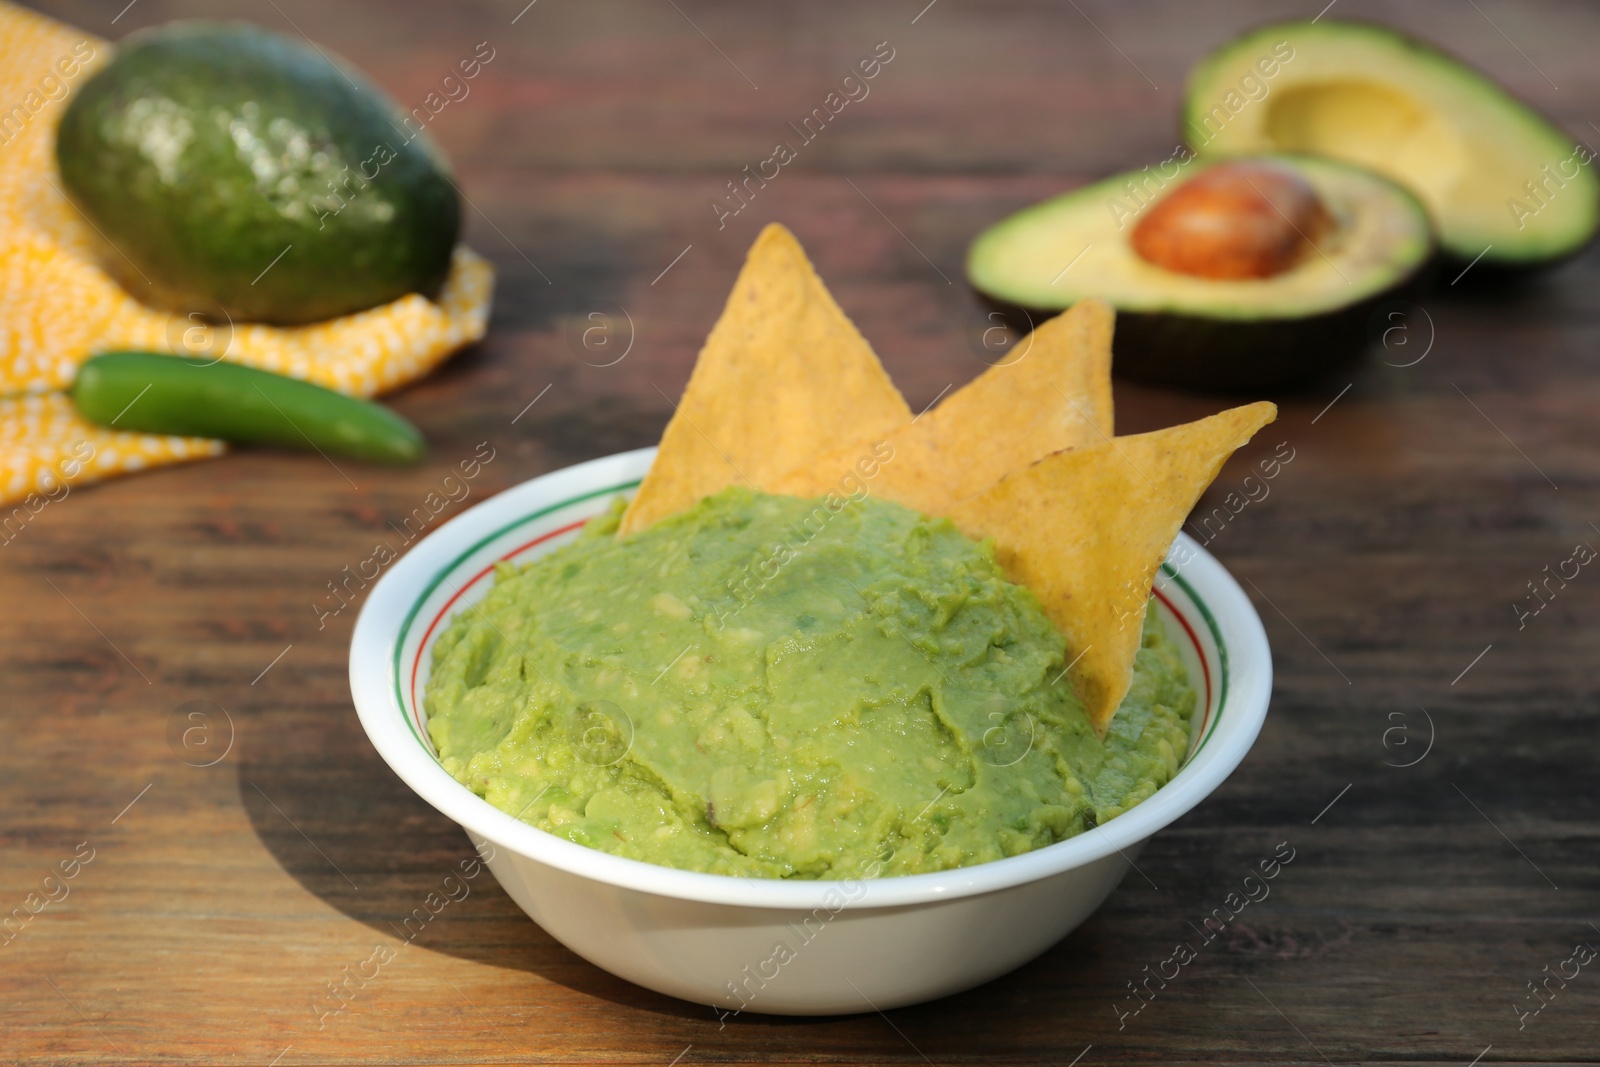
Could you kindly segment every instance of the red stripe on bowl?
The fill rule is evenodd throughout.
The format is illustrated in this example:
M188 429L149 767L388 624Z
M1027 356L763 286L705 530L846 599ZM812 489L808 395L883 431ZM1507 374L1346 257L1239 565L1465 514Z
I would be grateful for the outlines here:
M1186 618L1159 589L1152 588L1152 592L1172 613L1179 622L1194 648L1203 673L1205 685L1204 716L1199 729L1191 732L1194 739L1203 738L1212 716L1212 682L1207 658L1196 634Z
M561 535L583 527L590 520L586 518L548 532L508 552L481 570L451 596L430 623L419 644L411 675L410 688L412 704L412 717L422 735L426 736L420 716L420 705L416 695L416 681L423 655L433 632L460 597L469 589L493 570L496 564L509 560L525 551Z

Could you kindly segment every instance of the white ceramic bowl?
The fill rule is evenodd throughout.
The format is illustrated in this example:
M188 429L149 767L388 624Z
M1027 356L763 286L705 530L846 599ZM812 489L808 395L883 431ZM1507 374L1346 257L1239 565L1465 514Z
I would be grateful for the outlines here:
M373 588L354 628L350 667L352 692L364 729L384 759L422 798L465 828L505 890L544 929L586 960L643 986L728 1011L798 1014L850 1013L925 1001L980 984L1041 954L1088 917L1122 879L1148 838L1198 804L1240 763L1264 721L1271 687L1270 650L1259 618L1239 586L1211 556L1181 534L1156 585L1163 620L1182 649L1203 702L1186 765L1150 799L1090 832L1023 855L958 870L866 881L757 880L680 871L591 850L525 824L488 804L452 778L436 761L422 723L421 703L434 641L448 617L488 591L497 559L526 561L569 540L616 495L630 493L649 468L653 448L588 462L528 481L462 513L417 544Z

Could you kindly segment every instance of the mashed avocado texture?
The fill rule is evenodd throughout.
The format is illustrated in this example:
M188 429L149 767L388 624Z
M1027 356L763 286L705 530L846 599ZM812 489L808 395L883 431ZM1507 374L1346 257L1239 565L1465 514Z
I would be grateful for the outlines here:
M1005 580L989 545L971 541L951 524L882 500L809 500L730 488L627 539L614 538L618 512L591 523L581 539L521 567L502 563L487 597L457 614L437 641L425 698L428 728L446 770L500 809L571 841L636 859L689 870L760 877L836 878L920 873L980 863L1036 849L1087 830L1146 799L1175 773L1186 751L1195 697L1176 649L1148 616L1131 691L1102 743L1063 676L1068 650L1031 593Z

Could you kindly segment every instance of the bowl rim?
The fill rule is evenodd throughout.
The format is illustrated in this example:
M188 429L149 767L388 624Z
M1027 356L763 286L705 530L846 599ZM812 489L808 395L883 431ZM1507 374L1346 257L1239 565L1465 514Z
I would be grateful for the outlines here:
M364 731L389 767L425 801L477 838L536 862L615 887L686 901L790 910L861 908L906 906L999 891L1083 867L1119 852L1128 861L1127 851L1190 811L1228 777L1252 746L1265 719L1272 686L1271 654L1264 628L1247 594L1214 557L1181 531L1160 574L1182 587L1203 617L1217 646L1221 698L1216 719L1177 775L1151 797L1093 830L1021 855L945 871L871 879L762 879L686 871L602 852L550 834L497 809L447 773L409 723L399 692L399 656L409 623L432 590L474 552L505 531L506 520L525 521L595 497L622 491L642 478L657 450L645 448L592 460L523 481L467 509L414 544L374 583L353 627L349 667L352 696Z

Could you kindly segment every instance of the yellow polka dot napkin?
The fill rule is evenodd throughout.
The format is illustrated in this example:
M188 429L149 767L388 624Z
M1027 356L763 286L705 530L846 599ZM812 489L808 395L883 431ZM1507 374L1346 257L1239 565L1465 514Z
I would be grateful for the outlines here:
M81 362L95 352L118 349L200 353L303 379L356 396L373 396L427 374L455 350L484 336L490 309L494 279L492 266L464 246L456 248L451 273L436 304L414 293L381 307L307 326L287 328L256 324L212 325L141 305L97 265L95 230L62 193L53 155L56 126L74 89L112 54L110 43L0 0L0 504L45 500L63 486L223 452L221 441L110 431L80 419L66 394Z

